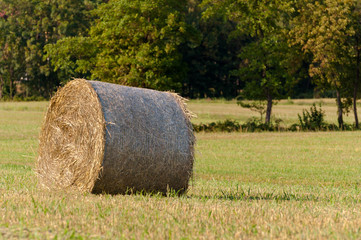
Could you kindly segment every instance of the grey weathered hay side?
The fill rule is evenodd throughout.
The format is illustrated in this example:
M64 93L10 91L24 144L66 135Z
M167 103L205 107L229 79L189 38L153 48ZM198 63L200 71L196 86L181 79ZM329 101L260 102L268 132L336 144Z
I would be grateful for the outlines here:
M190 113L186 110L183 100L176 94L145 89L128 87L107 83L77 79L69 83L52 98L50 104L40 136L39 156L37 166L39 182L43 187L50 189L74 189L96 193L124 193L129 190L150 192L155 191L166 192L170 189L181 192L186 191L192 172L194 157L194 146L195 140L190 119Z

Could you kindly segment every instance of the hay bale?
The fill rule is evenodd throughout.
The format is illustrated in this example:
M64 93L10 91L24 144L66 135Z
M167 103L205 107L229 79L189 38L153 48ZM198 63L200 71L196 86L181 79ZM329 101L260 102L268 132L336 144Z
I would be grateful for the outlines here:
M130 189L137 191L159 191L164 193L171 189L182 192L187 189L189 180L192 174L194 145L195 140L189 119L191 115L186 109L182 99L178 95L146 89L128 87L108 83L75 79L59 90L51 100L40 135L39 155L37 163L37 171L40 186L50 189L75 189L85 192L100 193L104 192L112 194L124 193Z

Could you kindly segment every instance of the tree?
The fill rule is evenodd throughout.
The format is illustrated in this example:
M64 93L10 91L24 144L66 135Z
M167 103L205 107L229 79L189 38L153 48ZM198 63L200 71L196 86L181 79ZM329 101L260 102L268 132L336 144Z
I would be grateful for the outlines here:
M282 89L287 85L290 85L293 80L288 73L287 66L288 61L284 61L288 55L288 49L286 44L284 31L288 26L288 19L292 11L292 1L273 0L271 1L262 0L252 1L248 0L234 1L230 0L224 1L206 0L203 4L209 6L203 15L207 18L221 10L229 19L237 23L237 29L240 34L249 39L249 43L242 50L239 56L243 61L239 71L235 71L245 83L245 87L242 93L244 97L257 100L267 100L267 106L265 123L270 123L272 108L275 99L280 98Z
M23 7L27 7L29 3L20 1L13 3L4 1L0 1L0 7L1 11L0 20L0 94L2 99L4 91L5 90L7 96L11 99L13 98L15 90L14 84L16 80L18 80L25 75L24 74L25 67L23 63L25 62L24 53L24 47L26 43L25 39L22 36L22 30L20 25L16 18L18 11L17 5L21 5Z
M258 112L260 115L260 121L264 120L263 119L263 115L266 113L267 107L267 105L266 107L267 102L261 100L251 101L244 101L240 95L237 99L237 104L242 107L250 109L252 111Z
M235 33L236 23L224 18L221 14L216 14L206 19L202 17L203 8L198 3L202 1L194 1L191 6L186 16L187 23L192 25L197 30L196 34L198 41L187 41L182 45L181 52L183 56L183 60L187 65L187 75L183 85L182 95L193 98L198 97L218 97L233 98L237 96L241 87L241 84L237 76L230 74L232 70L237 69L240 63L238 55L240 47L242 44L242 37Z
M76 73L89 71L93 79L134 86L166 90L172 89L180 91L185 75L185 69L179 49L180 45L190 37L190 27L185 21L185 13L187 9L187 1L167 0L153 1L138 0L134 1L116 0L103 4L93 12L97 18L90 29L89 36L64 39L57 44L48 47L48 54L52 56L52 62L55 68L59 68L62 62L67 62ZM75 51L69 54L75 59L64 60L66 51L63 51L70 47L74 41L85 44L89 43L89 48L82 47L86 52ZM84 58L77 57L75 53L80 54Z
M265 124L270 122L272 108L276 100L284 96L286 91L292 87L294 80L289 73L289 70L287 66L288 62L287 49L285 42L277 38L268 38L270 39L263 38L262 40L251 43L244 47L240 55L243 60L243 64L237 72L237 75L241 77L245 82L245 86L241 94L243 98L261 101L265 100L267 106Z
M57 42L60 39L67 36L74 36L86 30L89 25L89 18L87 12L95 6L99 2L95 0L88 1L84 0L62 0L58 1L52 0L47 1L33 0L28 1L22 0L0 0L0 7L1 11L0 24L1 38L0 42L2 51L0 55L0 72L2 72L2 82L5 77L8 82L10 87L9 92L11 98L13 91L13 83L16 81L22 81L27 87L32 94L48 97L59 83L59 76L50 67L50 59L44 56L44 45Z
M90 25L91 18L88 13L91 9L95 8L100 1L96 0L89 1L83 0L53 0L47 1L33 0L33 8L32 15L27 17L28 24L27 29L28 31L26 52L27 74L30 78L28 82L32 87L36 87L41 95L49 96L59 84L62 80L58 74L51 67L51 59L48 57L44 57L44 49L47 44L55 43L62 38L72 36L77 36L82 33L87 31Z
M299 44L304 52L308 52L312 54L313 60L310 66L310 75L315 78L317 85L326 88L330 87L336 91L337 98L336 99L338 110L338 119L339 127L343 129L343 115L344 105L341 97L350 95L350 84L354 90L353 96L355 119L355 123L358 128L358 123L356 103L359 85L360 53L360 46L359 39L360 33L359 28L359 5L358 1L348 0L337 1L333 0L315 1L309 0L299 1L299 15L294 18L294 27L290 34L293 36L293 44Z
M360 82L361 80L360 76L361 60L361 1L354 1L351 7L351 27L353 31L348 38L347 42L349 51L348 50L349 59L348 63L349 67L347 72L351 73L351 76L347 79L349 83L351 79L351 86L348 87L351 91L353 102L353 109L355 120L355 127L359 129L359 123L357 111L357 104L356 104L360 90L361 86Z
M72 78L91 78L91 71L95 64L96 56L99 51L91 37L87 37L79 36L77 37L66 37L61 39L54 44L50 44L46 45L44 49L46 53L45 57L50 59L52 70L58 73L61 83L64 84Z

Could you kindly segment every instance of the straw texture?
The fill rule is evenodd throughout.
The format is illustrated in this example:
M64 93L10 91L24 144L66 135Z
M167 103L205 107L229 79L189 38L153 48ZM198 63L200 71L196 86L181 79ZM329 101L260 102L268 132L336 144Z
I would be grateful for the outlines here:
M194 146L195 140L190 120L191 113L187 111L183 99L176 94L123 86L101 82L76 79L69 83L52 98L41 133L37 171L39 178L39 182L43 187L51 189L65 189L72 188L82 191L117 194L129 191L159 191L164 193L171 189L183 193L188 187L189 179L192 175Z

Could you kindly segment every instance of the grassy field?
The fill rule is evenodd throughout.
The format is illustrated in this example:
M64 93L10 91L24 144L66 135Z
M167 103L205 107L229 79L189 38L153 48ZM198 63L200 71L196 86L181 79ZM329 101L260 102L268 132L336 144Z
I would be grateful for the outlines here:
M119 195L115 196L43 191L37 188L37 181L34 172L39 130L47 102L37 103L0 103L0 239L18 238L31 239L195 239L327 239L361 239L361 155L360 132L280 133L203 133L197 134L196 158L193 181L187 194L181 197L169 196ZM215 121L229 118L241 120L247 119L252 112L242 109L231 102L198 100L189 102L189 106L198 116L195 122ZM296 101L292 104L280 102L276 107L274 113L286 118L288 122L296 121L297 113L310 106L311 101ZM336 109L332 100L324 100L328 122L334 122ZM352 115L346 120L352 124Z
M197 114L198 118L193 120L194 123L206 123L221 120L231 119L241 121L239 122L244 122L248 119L254 116L259 118L259 114L250 110L237 105L235 100L231 101L219 100L193 100L188 103L191 110ZM302 110L305 109L309 110L313 103L316 103L318 108L321 102L322 108L326 113L325 120L329 123L337 123L337 111L335 99L302 99L300 100L281 100L275 105L272 112L273 114L273 118L277 118L282 119L285 124L289 125L298 122L298 114L302 114ZM354 117L352 112L344 116L344 121L350 124L354 123ZM361 103L357 103L361 108Z

